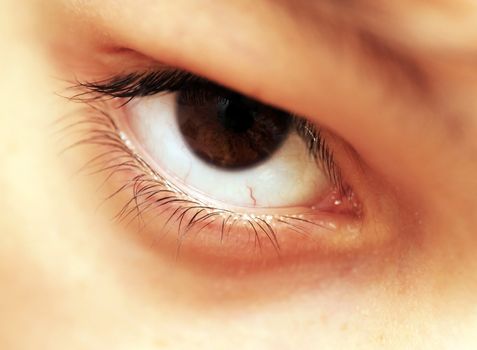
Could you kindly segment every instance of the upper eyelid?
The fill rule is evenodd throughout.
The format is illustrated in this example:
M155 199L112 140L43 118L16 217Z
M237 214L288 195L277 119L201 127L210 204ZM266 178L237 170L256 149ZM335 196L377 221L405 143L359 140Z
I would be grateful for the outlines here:
M351 44L351 50L361 58L360 65L374 74L383 86L390 84L395 89L396 84L403 85L411 89L413 93L418 93L421 98L429 98L432 94L432 80L429 74L418 58L404 48L392 45L371 32L356 28L352 31L348 30L347 38L331 34L328 40L335 39L337 43L356 42L358 47ZM117 98L119 94L131 91L130 87L139 83L143 86L154 85L154 79L163 81L172 80L176 81L178 85L186 81L197 81L201 80L207 83L214 84L221 86L221 82L214 82L205 77L199 76L181 69L165 66L154 59L144 56L136 51L132 57L126 56L125 58L139 61L150 60L151 64L158 68L152 69L148 67L143 70L137 69L128 73L114 74L105 79L82 82L78 82L78 86L100 93L106 94L114 92ZM334 44L328 50L335 50L338 55L341 49L343 54L347 54L340 44ZM111 59L114 55L119 59L121 53L105 54ZM141 92L137 90L136 95L141 96Z
M151 59L155 63L144 69L131 70L127 73L119 74L112 74L106 78L88 81L77 81L73 87L76 92L70 99L84 102L110 98L124 100L120 105L125 105L135 98L149 96L168 91L178 91L185 85L193 83L216 87L220 91L229 91L233 93L242 94L242 92L223 86L219 83L186 70L173 67ZM403 54L389 46L385 45L379 40L362 33L361 44L361 54L380 63L377 68L371 68L377 76L376 84L387 84L394 87L392 91L396 91L396 86L400 86L397 98L399 102L406 104L407 97L411 97L410 104L418 100L421 105L426 105L432 108L435 104L433 100L432 85L430 78L418 63L408 56ZM252 95L242 95L263 104L283 109L279 103L276 107L274 101L261 101ZM291 114L295 114L295 110L287 109ZM142 54L132 51L136 55L143 57Z
M144 72L137 72L114 76L110 78L98 81L86 82L79 82L74 88L81 90L69 99L80 101L93 101L107 97L121 99L125 99L127 103L136 98L151 96L159 93L176 91L190 88L197 89L205 89L222 96L238 95L249 99L255 101L254 97L243 95L239 92L221 85L217 83L183 70L166 68L166 69L149 70Z
M321 44L326 55L330 53L346 56L355 56L356 68L366 72L368 85L371 80L371 89L376 86L391 92L390 96L395 96L396 89L400 92L397 97L405 102L411 97L410 103L414 103L417 97L421 104L433 106L432 91L432 77L412 51L408 51L395 42L388 42L371 31L348 25L340 32L336 31L336 23L333 30L325 35L325 41ZM118 62L117 70L124 70L124 57L130 64L132 73L128 73L116 75L113 67L108 69L111 78L81 82L77 86L106 95L110 92L114 92L114 97L132 98L127 91L113 91L106 88L108 84L120 82L121 79L134 80L138 81L151 73L151 67L156 68L157 72L181 73L181 69L175 69L168 65L166 57L155 57L147 50L147 54L136 47L123 46L118 46L116 50L107 50L103 52L107 57L107 61ZM215 77L212 72L196 67L192 71L208 77L200 79L216 81L220 84L224 84L252 98L253 91L260 91L259 101L267 99L267 103L282 105L283 100L260 92L264 89L264 85L257 86L256 83L245 85ZM134 95L143 96L138 90ZM144 66L144 71L136 65ZM83 92L81 98L89 94ZM188 64L183 63L185 70ZM289 109L294 107L287 104Z
M382 108L381 100L378 104L373 96L376 90L384 93L386 98L406 110L420 109L416 115L422 115L423 119L431 117L438 113L443 120L450 119L439 110L442 102L437 99L434 91L436 82L432 69L424 64L425 55L406 38L394 37L388 39L386 30L380 32L363 22L361 27L349 23L342 29L340 21L336 21L330 30L320 19L310 39L316 38L318 32L321 42L314 46L318 47L326 66L353 72L360 72L356 76L362 80L358 88L364 91L356 93L372 100L357 107L365 117L363 125L374 130L374 121L365 116L373 114L375 108ZM172 23L163 25L157 29L153 41L148 31L138 31L137 34L121 36L122 21L115 21L115 25L110 28L113 38L116 34L121 39L112 46L119 50L109 50L110 57L117 56L117 71L124 70L124 61L118 53L125 49L135 53L143 59L137 59L137 64L149 67L162 63L173 65L178 62L181 67L203 75L246 94L289 110L296 110L299 114L306 115L333 129L344 129L343 135L353 143L344 126L328 116L314 115L314 101L320 101L326 114L335 107L325 96L332 92L336 96L340 95L340 89L346 89L349 83L342 79L337 79L337 83L332 86L336 90L318 89L319 96L310 96L309 89L299 96L301 100L287 87L286 79L294 78L294 74L278 74L273 68L275 79L252 68L250 74L227 62L214 62L213 71L210 60L202 60L199 55L189 49L208 44L207 36L198 37L193 34L199 29L187 23L198 23L188 20L182 14L178 14L178 19ZM186 42L194 45L179 45L173 40L168 40L170 32L180 25L184 27L182 31L191 33ZM328 68L322 71L317 67L313 76L308 75L318 82L320 78L331 79ZM355 112L352 117L348 117L346 109L340 107L338 113L355 122ZM224 56L224 52L213 47L214 58ZM399 126L401 121L397 118L391 121ZM266 34L262 35L258 31L258 38L267 38ZM273 79L273 84L267 84L267 79ZM143 38L138 43L137 36L140 34ZM218 41L222 38L228 39L227 35L221 35ZM239 42L246 47L251 43ZM159 29L164 28L164 36ZM346 94L356 95L346 90ZM347 58L335 60L343 56ZM299 85L297 91L301 92ZM152 29L157 27L147 26ZM369 90L371 94L366 95Z

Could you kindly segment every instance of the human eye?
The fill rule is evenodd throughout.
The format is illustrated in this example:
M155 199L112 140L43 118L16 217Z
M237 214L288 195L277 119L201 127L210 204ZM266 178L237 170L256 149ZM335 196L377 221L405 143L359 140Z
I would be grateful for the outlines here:
M125 74L98 81L80 82L72 99L85 103L87 107L86 117L78 123L89 126L84 138L76 143L93 145L98 153L86 166L105 173L118 184L110 198L127 194L118 216L120 220L138 220L141 226L162 242L172 240L184 251L190 250L247 261L259 255L263 257L284 257L331 247L340 250L364 239L359 234L363 218L363 207L352 185L352 179L343 169L342 162L355 163L350 147L332 132L298 115L269 105L186 71L172 68L159 69Z

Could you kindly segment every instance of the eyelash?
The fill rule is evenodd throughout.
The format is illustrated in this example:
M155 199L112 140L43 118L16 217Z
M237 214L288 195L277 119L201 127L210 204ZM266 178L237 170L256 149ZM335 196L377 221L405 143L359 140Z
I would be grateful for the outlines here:
M175 70L128 74L97 82L80 82L74 86L74 91L79 91L69 99L86 104L86 112L77 114L82 118L71 123L63 129L67 129L90 124L84 137L67 148L85 145L106 147L107 151L96 156L84 165L83 170L92 169L91 173L106 173L106 180L125 172L132 176L106 199L110 199L124 192L132 191L131 197L124 205L116 217L117 221L137 220L144 225L143 215L152 210L161 210L157 216L170 212L164 227L173 221L178 222L178 233L180 238L195 229L201 231L219 220L220 237L222 241L240 221L250 228L255 238L255 244L261 247L261 237L266 238L277 251L280 247L277 237L277 225L285 225L289 230L307 236L307 225L319 226L327 230L335 230L335 225L325 222L316 222L305 219L302 215L256 215L215 208L189 196L151 168L145 160L134 149L115 121L114 111L108 107L108 100L115 99L124 100L121 107L137 98L169 92L186 91L187 103L200 103L211 96L226 97L237 93L186 72ZM297 133L305 140L308 151L326 173L335 188L337 199L344 196L354 204L353 194L347 185L343 182L340 171L334 160L333 154L319 131L312 123L297 117L293 117Z

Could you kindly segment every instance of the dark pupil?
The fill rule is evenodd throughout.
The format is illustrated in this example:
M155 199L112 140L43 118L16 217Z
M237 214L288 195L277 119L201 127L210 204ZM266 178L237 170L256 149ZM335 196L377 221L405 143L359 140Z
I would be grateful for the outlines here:
M265 160L279 148L288 134L291 118L289 114L261 104L241 96L235 95L228 98L211 97L195 101L182 93L178 93L177 102L177 115L179 127L184 138L190 149L200 158L208 163L222 168L233 169L246 168L256 165Z
M244 133L251 129L254 124L255 119L253 111L241 101L234 101L227 100L218 103L218 119L221 124L229 131L239 133Z

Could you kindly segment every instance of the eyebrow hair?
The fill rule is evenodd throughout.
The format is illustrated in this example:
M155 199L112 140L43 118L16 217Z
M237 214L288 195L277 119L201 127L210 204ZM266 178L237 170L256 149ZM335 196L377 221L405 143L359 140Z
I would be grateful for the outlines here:
M306 6L293 6L289 0L278 0L278 4L293 14L302 23L309 23L320 36L330 43L331 50L336 51L349 48L353 54L361 55L363 59L360 65L370 62L372 66L371 70L381 75L385 81L396 83L396 79L401 83L406 83L415 90L421 92L423 96L431 94L431 86L430 79L419 58L412 49L394 41L387 40L383 34L384 30L379 31L376 27L372 28L365 20L372 14L385 18L384 13L379 11L377 6L366 0L349 0L335 1L331 0L317 1L297 0L306 4Z
M321 38L330 43L329 50L336 52L345 46L354 46L348 51L362 59L358 63L360 68L369 69L370 77L376 77L385 89L387 84L393 94L397 89L401 98L421 106L432 114L433 122L438 121L444 124L451 134L460 133L468 123L469 115L462 114L449 114L443 100L438 96L431 71L425 62L420 44L413 42L413 36L402 36L398 26L392 27L392 33L387 33L390 23L394 23L393 14L385 11L374 3L367 0L325 0L319 1L297 0L307 6L296 6L296 2L285 0L269 0L282 7L286 11L292 13L301 26L308 24ZM449 10L452 4L444 0L435 0L432 5L439 6L442 11ZM462 47L455 47L453 53L460 58L465 51ZM448 48L446 44L437 47L437 52L448 54ZM378 17L377 21L370 21L373 17Z
M395 78L404 79L408 82L410 82L412 87L416 90L422 92L424 96L431 94L432 86L430 78L418 58L402 48L394 47L371 33L366 31L355 32L361 45L361 51L365 57L370 59L373 63L378 62L378 70L381 75L385 75L387 81L399 82Z

